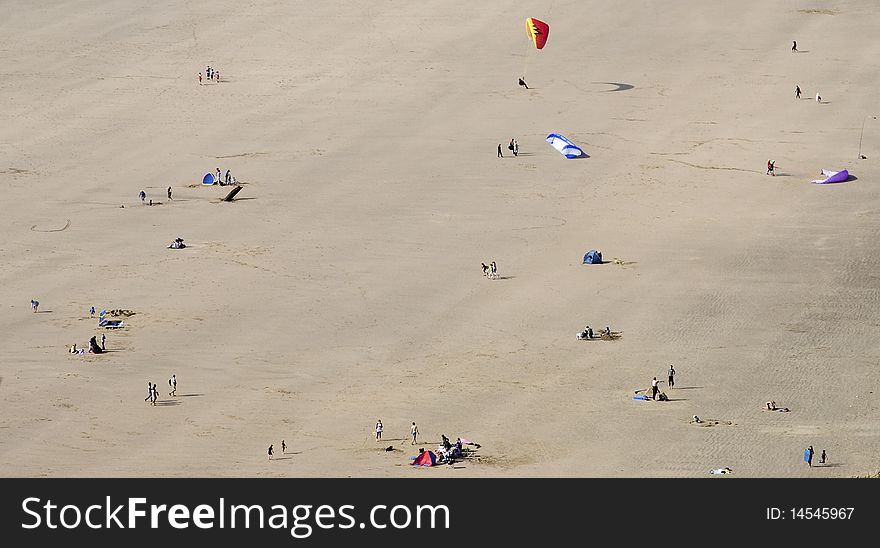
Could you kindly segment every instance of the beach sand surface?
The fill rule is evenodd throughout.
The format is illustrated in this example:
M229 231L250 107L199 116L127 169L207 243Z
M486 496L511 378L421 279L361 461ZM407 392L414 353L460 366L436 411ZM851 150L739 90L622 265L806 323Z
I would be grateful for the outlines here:
M880 329L880 195L880 122L877 109L880 9L871 1L702 2L602 1L411 3L66 0L46 3L5 3L0 29L0 232L0 476L709 477L708 470L730 466L733 477L847 477L880 471L877 399ZM479 457L434 470L407 466L417 447L435 448L442 434L480 442ZM122 329L106 331L108 354L75 356L65 350L100 333L88 307L133 310ZM678 374L668 402L632 400L672 363ZM219 202L230 188L200 185L203 175L230 169L243 187L234 203ZM543 140L556 131L580 145L589 157L568 161ZM547 47L535 51L524 36L526 16L550 23ZM574 335L586 325L622 332L618 341L577 341ZM834 185L811 185L821 169L849 169L856 180ZM807 468L801 454L807 445L828 453L829 465ZM499 280L484 279L479 264L497 260ZM207 64L220 71L221 82L198 84ZM606 265L580 264L589 249L602 251ZM144 402L148 381L161 387L157 406ZM415 448L406 437L414 420L423 436ZM168 397L168 377L178 376L177 398ZM385 423L384 441L373 439L376 420ZM776 160L777 177L764 175L767 159ZM515 159L505 147L512 137L521 145ZM768 399L792 411L765 411ZM178 236L188 248L166 248Z

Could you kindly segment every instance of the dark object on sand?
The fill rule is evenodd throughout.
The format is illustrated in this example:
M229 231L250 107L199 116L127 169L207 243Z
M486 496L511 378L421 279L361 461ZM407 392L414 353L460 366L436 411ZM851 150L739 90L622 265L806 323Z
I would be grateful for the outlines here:
M385 448L385 451L394 451L394 449L393 445Z
M243 188L239 185L234 188L227 194L225 198L222 199L222 201L229 202L233 201L234 198L239 191Z
M98 354L102 353L103 351L97 341L96 336L92 336L89 341L89 352L93 353Z

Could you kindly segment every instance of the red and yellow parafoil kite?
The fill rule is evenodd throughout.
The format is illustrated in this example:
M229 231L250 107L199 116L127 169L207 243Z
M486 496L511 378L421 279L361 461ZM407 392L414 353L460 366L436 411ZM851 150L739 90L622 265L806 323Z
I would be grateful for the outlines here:
M549 25L535 18L527 18L526 21L527 34L529 38L533 43L537 49L542 49L546 43L549 32Z

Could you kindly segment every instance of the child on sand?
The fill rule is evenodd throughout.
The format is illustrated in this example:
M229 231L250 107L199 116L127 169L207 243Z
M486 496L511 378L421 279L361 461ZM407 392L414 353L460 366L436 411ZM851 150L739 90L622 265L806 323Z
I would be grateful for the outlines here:
M380 441L382 437L383 427L381 420L378 420L375 428L376 438L377 441Z

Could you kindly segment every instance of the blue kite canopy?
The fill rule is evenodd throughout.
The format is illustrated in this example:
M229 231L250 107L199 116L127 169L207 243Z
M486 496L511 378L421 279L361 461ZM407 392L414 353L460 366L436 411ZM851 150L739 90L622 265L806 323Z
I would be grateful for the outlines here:
M209 173L204 176L202 184L205 185L211 185L215 184L215 178L213 174Z
M583 150L581 149L567 138L561 135L553 133L547 136L546 141L557 150L569 159L576 158L584 154Z
M584 256L583 260L583 264L602 264L602 256L600 251L594 250L589 250Z

